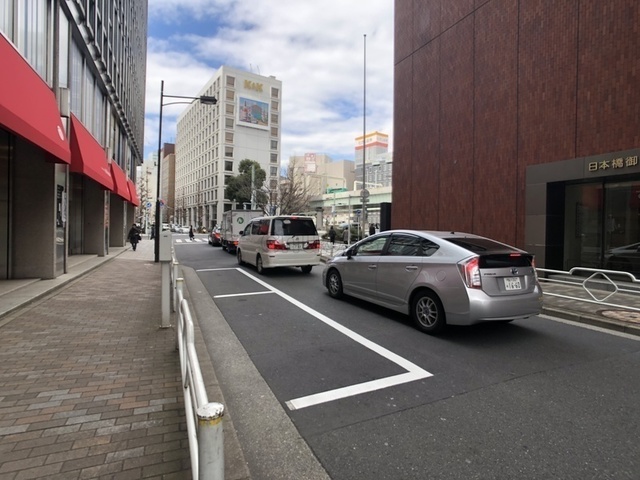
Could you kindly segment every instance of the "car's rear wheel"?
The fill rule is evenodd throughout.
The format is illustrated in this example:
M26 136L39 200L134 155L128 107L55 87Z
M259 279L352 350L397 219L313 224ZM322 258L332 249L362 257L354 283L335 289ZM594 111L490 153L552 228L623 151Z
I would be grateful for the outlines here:
M264 274L265 272L265 270L263 264L262 259L260 255L259 254L256 258L256 268L258 273L260 274Z
M446 316L440 299L432 292L425 290L417 293L412 300L411 309L411 317L417 329L423 332L433 334L441 332L446 327Z
M338 271L332 268L327 274L327 288L329 295L333 298L340 299L343 295L343 287L341 277Z
M239 265L244 265L245 262L244 262L242 258L242 254L240 249L238 249L237 252L237 261Z
M302 266L301 269L302 273L308 274L309 273L312 271L312 266L310 265L305 265L307 266Z

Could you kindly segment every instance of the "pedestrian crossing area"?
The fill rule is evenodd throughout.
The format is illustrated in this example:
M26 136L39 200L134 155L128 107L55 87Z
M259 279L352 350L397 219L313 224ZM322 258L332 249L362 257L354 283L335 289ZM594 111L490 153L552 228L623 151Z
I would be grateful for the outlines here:
M200 238L196 237L192 240L188 238L180 239L181 238L174 239L174 243L177 244L194 244L201 243L208 244L208 239L204 237Z

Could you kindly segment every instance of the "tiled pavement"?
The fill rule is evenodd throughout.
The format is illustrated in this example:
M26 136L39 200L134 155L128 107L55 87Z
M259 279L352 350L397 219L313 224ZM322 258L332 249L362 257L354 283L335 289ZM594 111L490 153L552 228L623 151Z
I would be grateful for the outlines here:
M37 478L58 479L104 478L115 479L153 478L158 479L183 479L191 477L179 362L174 346L174 329L158 329L161 314L158 299L160 283L159 267L147 252L152 242L143 242L137 252L129 250L51 295L0 319L0 480Z

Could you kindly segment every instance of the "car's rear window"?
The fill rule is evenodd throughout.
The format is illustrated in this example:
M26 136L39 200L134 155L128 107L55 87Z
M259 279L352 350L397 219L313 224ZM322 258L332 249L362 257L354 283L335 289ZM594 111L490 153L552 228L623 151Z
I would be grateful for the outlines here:
M484 238L473 238L452 237L444 239L450 242L477 254L484 254L494 252L500 252L511 251L516 252L516 250L500 243Z
M273 220L272 227L272 235L302 235L313 236L318 234L314 223L312 219L296 218L277 218Z

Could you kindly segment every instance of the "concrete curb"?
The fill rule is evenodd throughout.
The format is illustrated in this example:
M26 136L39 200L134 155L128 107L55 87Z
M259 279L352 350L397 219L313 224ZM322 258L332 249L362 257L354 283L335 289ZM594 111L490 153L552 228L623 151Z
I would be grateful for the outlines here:
M608 318L607 320L596 315L591 315L580 312L573 312L565 309L561 309L550 307L543 307L542 314L561 319L598 327L605 329L637 336L640 336L640 325L631 325L628 323Z

